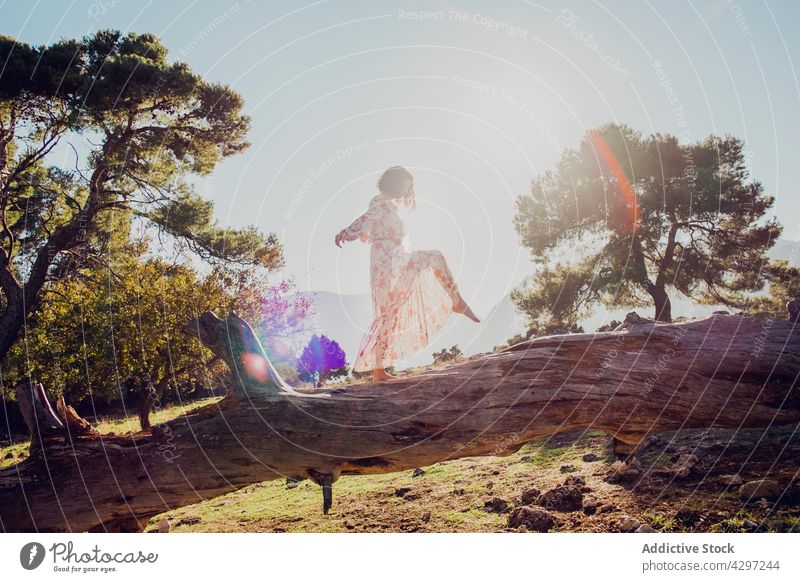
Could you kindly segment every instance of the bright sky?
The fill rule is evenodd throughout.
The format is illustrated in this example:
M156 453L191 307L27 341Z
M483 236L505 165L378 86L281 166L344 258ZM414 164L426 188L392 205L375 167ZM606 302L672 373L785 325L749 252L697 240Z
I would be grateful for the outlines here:
M287 273L295 275L301 289L369 293L368 246L357 242L336 249L333 236L365 209L380 171L398 163L414 172L418 209L404 214L412 247L442 249L472 307L482 316L505 294L534 270L512 227L515 196L528 191L531 178L553 166L562 148L576 146L585 130L615 120L647 132L670 132L690 141L715 133L731 133L746 140L752 172L777 199L775 211L786 227L783 238L800 239L800 166L794 158L800 151L800 85L794 57L800 55L799 2L694 1L570 2L511 0L500 2L273 1L62 1L0 0L0 32L36 44L87 34L102 28L156 33L171 50L171 58L183 60L208 79L228 83L243 95L253 126L249 151L224 163L201 187L216 202L219 222L239 226L251 224L279 234L286 248Z

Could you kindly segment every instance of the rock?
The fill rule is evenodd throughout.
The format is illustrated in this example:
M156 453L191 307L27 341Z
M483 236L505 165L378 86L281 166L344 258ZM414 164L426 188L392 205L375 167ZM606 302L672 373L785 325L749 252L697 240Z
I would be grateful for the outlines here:
M765 479L760 480L756 480L745 483L739 487L739 492L741 497L746 499L757 498L775 498L781 496L783 489L779 483L773 480Z
M599 460L599 456L593 453L588 453L583 455L582 460L585 462L594 462L598 460Z
M637 519L627 515L622 515L619 519L619 523L618 523L620 531L625 532L631 532L636 530L642 525L641 521Z
M201 519L197 517L190 517L179 520L176 524L176 526L187 525L193 525L201 522Z
M761 497L755 504L756 506L762 509L767 510L771 507L772 504L765 498Z
M568 486L572 486L580 488L586 485L584 477L579 475L570 475L564 480L564 485Z
M697 455L684 453L680 455L674 464L668 471L676 478L681 479L687 478L690 474L692 469L699 461Z
M742 527L746 530L750 531L754 531L758 529L758 524L755 522L749 519L745 519L744 518Z
M632 444L624 442L612 436L610 444L613 453L619 457L626 458L636 455L641 449L640 444Z
M465 491L463 488L456 488L452 490L452 494L455 495L459 496L464 495Z
M426 493L430 493L430 489L423 491L410 491L401 496L407 501L412 501L420 499L424 497Z
M547 532L552 528L555 522L552 516L545 511L526 506L522 506L513 510L509 517L509 527L518 528L522 526L526 527L528 531L543 532Z
M598 506L596 510L597 514L609 513L617 511L617 507L615 505L611 504L603 504Z
M416 478L425 475L425 471L422 469L418 467L414 469L412 474L412 478Z
M561 465L559 469L561 473L571 473L575 471L575 467L574 466L569 464L564 464L566 465Z
M421 521L425 523L427 523L430 521L431 517L431 513L430 511L426 511L421 517Z
M740 475L736 474L730 474L726 475L721 475L719 478L721 482L729 486L737 487L744 484L744 479Z
M583 496L582 492L578 488L571 486L559 486L544 493L539 497L538 504L550 510L561 511L567 512L580 510L582 506Z
M395 489L394 495L398 497L404 497L411 491L411 487L400 487Z
M587 515L592 515L597 511L598 505L597 500L592 497L585 497L582 502L582 508L583 512Z
M499 497L493 497L492 499L488 500L484 504L484 510L493 513L503 513L510 507L507 501Z
M287 489L292 489L297 487L300 482L305 478L296 476L286 477L285 483Z
M639 526L635 531L635 533L657 533L657 531L647 523L644 523Z
M663 437L659 435L651 435L647 437L645 444L645 448L657 447L661 447L666 443Z
M169 533L170 531L170 525L168 519L164 518L163 518L159 521L157 529L158 534L159 533Z
M522 492L521 500L523 505L529 505L535 503L538 499L541 493L539 489L535 487L531 487Z
M531 459L531 455L522 455L524 456L520 457L520 462L529 462Z
M614 483L635 481L641 476L642 470L641 465L636 457L629 457L626 461L619 460L614 462L611 467L611 472L607 479L608 482Z

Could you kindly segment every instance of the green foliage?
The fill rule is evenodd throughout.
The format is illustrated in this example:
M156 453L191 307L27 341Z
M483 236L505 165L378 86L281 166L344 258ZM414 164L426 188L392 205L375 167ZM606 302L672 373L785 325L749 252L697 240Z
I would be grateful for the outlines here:
M617 327L623 323L617 320L611 320L610 322L602 325L598 327L596 331L598 332L613 331Z
M768 294L750 299L744 311L749 312L767 311L777 314L782 318L787 314L786 305L789 301L800 298L800 269L789 265L788 261L781 259L772 261L763 267L763 273L769 283Z
M651 510L646 510L642 512L641 517L643 521L651 525L655 529L661 532L675 532L686 531L686 528L681 527L678 522L674 517L670 517L659 511Z
M6 354L17 337L27 315L34 313L47 282L80 275L82 270L105 261L107 253L126 243L133 219L172 237L175 247L191 249L203 259L220 268L261 266L271 270L282 266L282 250L276 235L264 235L252 227L239 230L219 226L213 219L213 205L193 192L189 176L210 173L220 160L245 150L250 121L243 113L243 100L232 88L204 80L185 63L169 62L167 49L155 35L103 30L79 40L62 40L47 46L36 47L0 36L0 60L4 61L0 81L0 230L0 358ZM86 152L75 149L75 157L53 165L49 155L67 135L84 144Z
M336 380L342 378L342 379L347 378L350 373L350 368L347 364L338 368L329 371L326 376L326 381Z
M595 259L591 258L577 264L565 265L558 263L552 267L544 266L536 273L534 287L528 286L512 290L511 299L521 312L528 314L529 320L529 329L535 329L534 335L548 335L554 333L566 333L557 330L576 326L579 319L589 313L592 304L600 300L601 285L593 276Z
M444 348L437 352L433 352L433 363L436 364L444 363L450 361L455 361L459 359L464 355L458 345L452 345L450 349Z
M150 410L160 408L164 397L190 393L199 386L207 389L230 385L228 368L195 339L183 333L184 324L207 309L225 314L235 310L269 336L289 337L302 330L308 310L304 302L293 301L287 296L294 288L287 280L273 286L263 268L215 268L202 274L189 264L176 261L170 262L149 253L147 241L136 244L112 240L108 262L90 264L47 286L39 307L27 321L23 336L4 360L4 382L11 386L27 376L43 383L52 398L63 395L71 404L85 400L115 402L121 401L137 410L145 427Z
M202 277L186 266L168 263L156 257L138 261L136 251L115 261L107 268L99 267L85 273L85 277L63 279L49 289L41 307L30 320L22 341L17 343L9 355L5 373L5 380L12 383L27 375L43 383L54 396L64 395L70 402L78 402L88 397L109 401L131 398L135 401L148 394L154 401L164 395L169 387L188 390L194 379L209 385L212 376L221 372L219 366L214 367L210 353L196 341L181 332L181 327L190 319L206 309L229 309L231 299L220 277L214 272Z
M264 238L254 226L239 230L220 227L213 223L213 203L192 194L184 194L153 210L147 217L167 232L183 239L194 252L209 261L222 257L224 262L242 264L257 264L273 269L284 265L280 246L277 238L273 233Z
M764 194L761 184L751 179L745 163L744 143L733 137L711 137L695 143L680 144L675 136L659 134L646 137L624 125L610 124L588 133L577 149L565 152L555 169L535 179L530 194L518 198L514 223L523 245L529 249L533 260L542 265L533 282L516 290L513 297L520 309L529 315L534 325L555 322L570 324L590 314L595 305L638 307L655 304L657 319L672 319L667 289L705 303L743 307L749 292L760 290L765 280L759 268L767 251L783 230L775 218L762 222L775 198ZM580 249L573 263L565 266L558 258L568 248Z

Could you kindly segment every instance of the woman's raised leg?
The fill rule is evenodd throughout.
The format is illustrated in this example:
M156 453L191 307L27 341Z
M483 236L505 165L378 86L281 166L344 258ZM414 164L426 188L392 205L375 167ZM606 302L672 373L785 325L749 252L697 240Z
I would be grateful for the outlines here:
M471 319L477 323L480 321L460 294L459 290L448 264L443 254L437 250L415 251L418 256L413 259L417 261L422 268L432 268L434 275L453 300L453 311L464 315Z

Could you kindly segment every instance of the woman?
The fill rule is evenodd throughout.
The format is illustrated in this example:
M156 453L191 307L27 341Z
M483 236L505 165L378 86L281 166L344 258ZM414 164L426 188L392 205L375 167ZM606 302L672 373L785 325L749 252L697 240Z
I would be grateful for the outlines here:
M441 252L434 250L408 252L404 246L404 226L397 212L397 204L402 203L411 208L416 207L412 176L404 167L396 166L385 171L378 182L379 194L370 201L368 210L335 236L335 244L340 248L343 241L360 240L371 243L370 277L374 319L363 339L353 369L358 372L372 370L373 382L395 378L383 369L392 366L395 361L412 355L427 345L432 337L443 325L451 312L463 314L476 322L480 322L459 292L447 263Z

